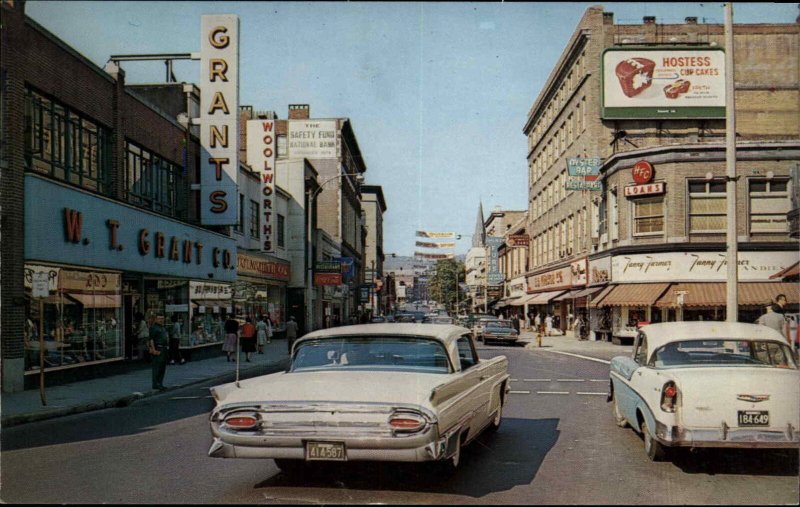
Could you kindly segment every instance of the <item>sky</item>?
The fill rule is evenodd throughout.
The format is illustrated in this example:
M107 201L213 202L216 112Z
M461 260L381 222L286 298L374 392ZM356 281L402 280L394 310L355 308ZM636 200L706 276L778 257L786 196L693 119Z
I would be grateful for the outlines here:
M384 253L406 255L429 250L415 247L415 231L453 232L462 236L452 253L463 254L470 248L480 202L486 217L494 209L525 210L527 206L527 142L522 130L529 111L587 7L600 4L620 24L641 24L643 16L656 16L657 23L680 23L688 16L696 16L700 23L724 23L724 3L599 3L292 2L46 1L28 0L25 13L101 68L113 54L194 53L200 50L200 21L203 14L237 14L240 19L240 105L251 105L256 110L273 110L285 120L289 104L309 104L312 118L349 117L367 167L366 184L382 186L388 209L384 217ZM735 23L779 22L794 23L800 13L797 3L734 3ZM166 82L163 61L122 63L128 84ZM199 61L175 61L174 73L178 81L199 82Z

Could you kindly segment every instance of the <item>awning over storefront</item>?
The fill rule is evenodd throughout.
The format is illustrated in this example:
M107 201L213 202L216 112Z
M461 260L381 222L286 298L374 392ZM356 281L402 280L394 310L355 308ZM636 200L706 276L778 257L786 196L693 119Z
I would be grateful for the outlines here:
M601 289L603 290L595 295L589 305L590 308L598 308L603 299L614 289L615 285L609 285Z
M702 307L725 306L727 302L726 295L726 284L718 282L696 283L674 283L657 302L655 306L664 307L678 307L678 293L683 291L683 307ZM792 304L800 302L800 288L796 283L786 282L740 282L738 288L738 305L743 306L765 306L779 294L786 295L788 303Z
M194 299L191 304L195 307L201 306L210 307L216 307L214 306L222 307L231 306L231 299L223 300L204 300Z
M535 294L533 298L527 303L536 305L540 304L546 304L548 303L557 296L562 294L566 291L561 290L553 291L543 292Z
M621 284L613 286L613 289L598 304L598 306L622 306L631 307L652 306L671 284L667 283L643 283L641 284Z
M116 308L121 306L121 296L117 295L91 294L82 294L70 293L69 297L74 299L84 306L86 308Z
M577 297L577 295L583 290L579 289L575 289L567 292L553 299L553 301L556 301L571 300Z
M517 302L516 305L520 305L531 304L529 303L539 295L537 294L528 294L520 297Z
M770 279L787 279L800 276L800 260L798 262L771 276L770 275Z
M592 296L597 293L606 288L605 286L600 286L596 287L593 287L581 290L573 297L576 299L589 296Z
M511 306L520 306L525 305L524 300L528 298L529 296L525 295L527 296L522 296L514 298L511 298L508 303Z
M508 305L507 300L508 299L501 299L503 300L499 300L495 306L495 308L502 308Z

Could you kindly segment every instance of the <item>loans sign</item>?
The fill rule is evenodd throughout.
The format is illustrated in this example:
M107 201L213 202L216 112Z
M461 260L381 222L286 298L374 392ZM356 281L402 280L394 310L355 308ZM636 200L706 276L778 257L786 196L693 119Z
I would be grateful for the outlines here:
M235 15L205 15L201 21L201 49L200 53L201 69L199 83L201 89L200 108L201 176L201 224L206 225L236 225L238 218L238 190L237 186L239 129L238 113L239 105L239 18Z
M725 78L724 51L719 48L677 48L663 47L657 48L642 47L638 48L609 48L603 53L602 92L603 101L602 118L725 118Z

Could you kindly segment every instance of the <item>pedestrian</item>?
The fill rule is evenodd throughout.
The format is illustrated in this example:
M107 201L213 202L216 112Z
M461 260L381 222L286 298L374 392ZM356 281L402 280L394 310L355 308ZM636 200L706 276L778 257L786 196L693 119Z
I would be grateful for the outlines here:
M765 308L765 313L759 317L756 321L757 324L761 324L776 330L788 341L786 333L786 324L784 316L780 313L779 314L780 309L779 305L770 303ZM793 344L789 343L790 347Z
M542 323L541 317L539 312L538 311L535 315L534 320L534 324L537 331L541 329L540 328Z
M245 354L247 363L251 361L251 356L256 350L256 328L253 324L250 316L247 316L245 322L241 328L241 346L242 350Z
M180 348L181 326L178 317L178 315L173 313L171 317L171 323L168 330L169 340L169 365L181 364L185 364L185 360L180 353Z
M291 353L293 344L297 337L298 330L298 326L295 320L294 316L290 316L285 325L286 329L286 334L288 345L288 350L291 355Z
M135 313L135 319L137 322L135 333L136 339L133 353L133 359L139 359L140 357L144 357L144 350L148 347L149 335L149 329L143 314L140 312Z
M268 342L268 325L265 320L265 316L261 315L256 324L257 338L258 354L264 354L264 347Z
M164 327L164 315L160 313L155 316L153 325L149 329L148 349L152 360L152 389L165 390L166 388L163 384L167 361L167 356L169 345L168 333Z
M193 347L194 346L202 343L205 341L204 336L204 329L202 324L198 322L196 326L195 330L190 336L189 340L189 345Z
M225 336L222 349L227 355L227 362L233 361L232 354L237 351L237 347L239 324L237 321L232 313L224 323Z
M553 319L552 315L548 314L547 315L544 320L544 322L546 330L546 336L550 336L552 332L553 328Z
M785 295L784 294L780 294L776 296L775 301L776 305L780 308L776 308L775 311L781 314L785 314L785 308L787 303L787 299Z

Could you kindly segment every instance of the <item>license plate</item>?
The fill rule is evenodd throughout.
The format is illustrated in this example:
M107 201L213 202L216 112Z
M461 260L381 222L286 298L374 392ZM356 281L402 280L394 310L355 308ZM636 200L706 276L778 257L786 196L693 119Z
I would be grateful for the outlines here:
M340 461L346 460L346 454L345 447L343 442L306 442L306 460L317 460Z
M738 422L739 426L769 426L769 411L740 411L738 413Z

